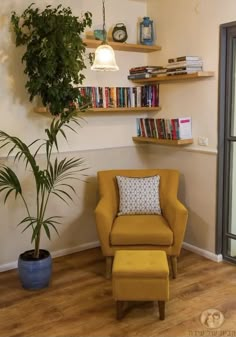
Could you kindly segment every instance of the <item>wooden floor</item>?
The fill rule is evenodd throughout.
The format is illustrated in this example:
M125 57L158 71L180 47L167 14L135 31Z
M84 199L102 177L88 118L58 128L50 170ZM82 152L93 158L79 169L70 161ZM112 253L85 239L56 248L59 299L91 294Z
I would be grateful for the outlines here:
M46 337L51 336L59 337L89 336L197 336L213 336L213 331L216 336L236 336L236 266L228 263L216 263L194 254L183 250L179 262L179 273L177 279L171 279L170 286L171 299L166 306L166 318L163 322L159 320L157 307L150 302L132 304L123 321L115 321L115 305L112 298L111 281L104 279L105 265L100 249L94 249L54 259L53 281L49 288L41 291L27 291L21 288L16 270L11 271L0 274L0 337L19 336L23 337L34 336ZM210 308L220 309L225 318L224 324L217 330L209 330L202 326L199 319L202 312Z

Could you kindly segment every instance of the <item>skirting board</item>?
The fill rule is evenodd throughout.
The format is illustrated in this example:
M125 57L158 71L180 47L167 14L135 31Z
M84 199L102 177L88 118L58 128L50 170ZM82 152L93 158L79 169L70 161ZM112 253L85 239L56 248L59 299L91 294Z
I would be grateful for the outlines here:
M101 246L100 245L99 241L96 241L84 244L83 244L73 247L51 252L51 256L54 258L67 255L81 251L94 248ZM13 269L17 268L17 261L16 261L0 265L0 272L2 272Z
M209 259L216 262L221 262L223 260L222 255L223 254L218 254L218 255L203 249L197 247L192 245L185 242L184 242L182 246L185 249L195 253L199 255Z
M94 242L88 243L69 248L56 251L55 252L51 252L51 254L53 258L67 255L81 251L98 247L100 246L99 240ZM183 244L183 248L187 250L191 251L206 258L207 258L216 262L221 262L222 260L222 256L221 254L217 255L213 253L184 242ZM17 261L16 261L1 265L0 266L0 272L2 272L13 269L17 268Z

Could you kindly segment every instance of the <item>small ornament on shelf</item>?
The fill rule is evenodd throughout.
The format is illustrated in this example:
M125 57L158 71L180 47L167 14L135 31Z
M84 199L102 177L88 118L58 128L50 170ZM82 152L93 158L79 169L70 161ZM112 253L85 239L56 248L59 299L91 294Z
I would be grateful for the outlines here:
M126 41L128 37L127 29L125 25L122 23L117 23L114 27L112 31L112 35L113 41L118 42L122 42L122 43Z
M152 21L149 17L145 17L144 16L143 21L140 22L140 43L146 45L153 45L154 43L154 36L153 19Z
M93 35L96 40L101 40L102 42L105 38L106 40L107 34L106 29L104 32L103 29L94 29L93 31Z

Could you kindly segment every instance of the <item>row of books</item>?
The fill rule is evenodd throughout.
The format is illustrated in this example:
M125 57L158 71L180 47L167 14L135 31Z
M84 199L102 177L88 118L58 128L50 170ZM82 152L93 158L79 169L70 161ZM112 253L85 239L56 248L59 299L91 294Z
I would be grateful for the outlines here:
M86 99L88 103L88 100L91 108L111 108L124 107L128 108L135 107L159 107L159 84L151 84L153 85L148 85L132 87L79 87L80 95L78 99L78 104L82 106L84 102L83 98L87 98Z
M191 117L186 117L182 118L165 119L161 118L157 119L151 118L136 118L137 128L137 137L148 137L162 139L180 140L181 139L192 139L192 124Z
M172 58L168 59L168 63L166 67L167 71L166 72L167 75L171 75L186 74L198 72L203 70L203 62L201 57L197 56L181 56L183 57Z

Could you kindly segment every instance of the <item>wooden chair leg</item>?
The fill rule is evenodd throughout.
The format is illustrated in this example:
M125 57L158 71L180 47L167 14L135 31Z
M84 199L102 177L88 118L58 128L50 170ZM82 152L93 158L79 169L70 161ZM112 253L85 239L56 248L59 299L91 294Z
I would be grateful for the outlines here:
M159 314L160 320L164 320L165 318L165 301L158 301L159 310Z
M107 257L106 258L106 279L111 279L112 271L113 257L111 256Z
M176 256L172 256L170 257L171 261L172 274L174 279L177 277L177 258Z
M116 301L116 318L117 320L121 320L123 318L124 314L123 308L124 306L124 302L122 301Z

